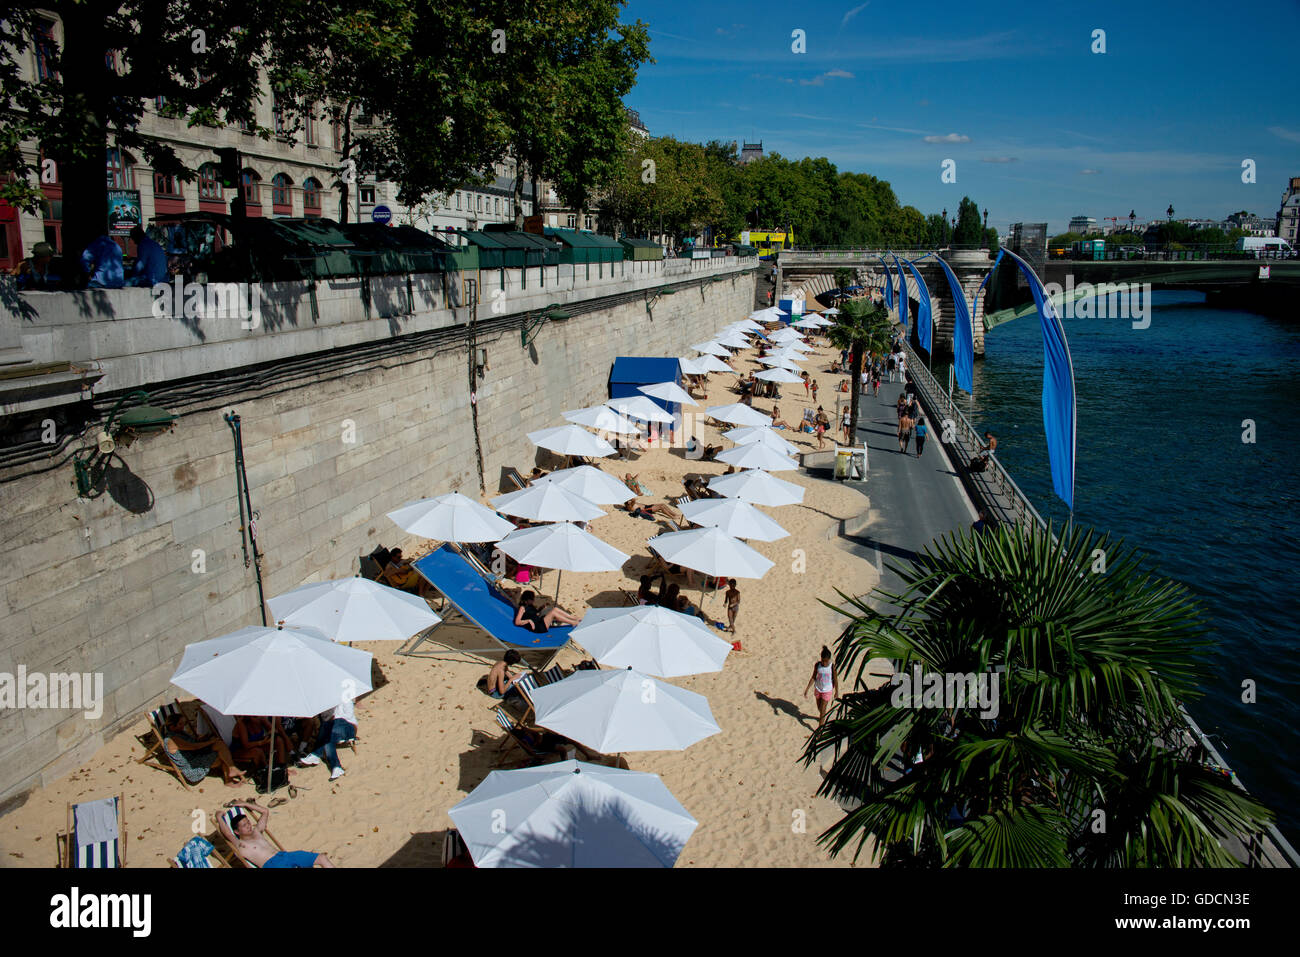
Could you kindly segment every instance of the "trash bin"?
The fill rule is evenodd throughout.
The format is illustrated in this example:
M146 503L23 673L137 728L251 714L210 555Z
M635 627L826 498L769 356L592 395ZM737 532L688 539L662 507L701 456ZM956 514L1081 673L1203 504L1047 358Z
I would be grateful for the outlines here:
M834 476L836 480L843 481L849 477L852 463L853 453L851 449L841 448L837 448L834 469Z
M865 480L866 476L866 454L865 449L857 449L850 452L850 473L852 478L856 480Z

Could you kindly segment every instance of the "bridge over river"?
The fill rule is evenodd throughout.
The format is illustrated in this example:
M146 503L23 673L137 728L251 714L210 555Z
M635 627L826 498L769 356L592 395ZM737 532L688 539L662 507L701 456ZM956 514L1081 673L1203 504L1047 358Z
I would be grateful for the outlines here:
M1135 259L1087 260L1051 259L1036 268L1045 285L1062 289L1051 299L1059 307L1104 283L1161 290L1192 290L1205 292L1210 301L1225 306L1273 313L1289 307L1300 294L1300 259L1255 259L1225 251L1220 258L1177 258L1183 250L1152 250ZM835 270L849 269L864 287L885 287L884 261L893 273L893 259L915 261L931 253L942 256L956 275L969 302L994 262L988 250L962 248L889 250L876 248L823 247L780 251L775 262L777 299L800 287L813 296L833 288ZM993 277L972 314L976 354L984 354L984 333L1007 321L1036 313L1029 288L1010 266ZM932 256L914 264L929 289L933 310L935 354L952 355L953 297L944 273ZM915 280L909 272L905 278L910 301L909 317L915 317L918 298Z

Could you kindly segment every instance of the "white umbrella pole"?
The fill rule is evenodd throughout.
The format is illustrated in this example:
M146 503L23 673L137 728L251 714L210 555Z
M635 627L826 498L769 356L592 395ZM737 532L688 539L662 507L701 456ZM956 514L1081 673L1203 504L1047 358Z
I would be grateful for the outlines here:
M557 571L556 607L560 607L560 587L562 583L562 569Z

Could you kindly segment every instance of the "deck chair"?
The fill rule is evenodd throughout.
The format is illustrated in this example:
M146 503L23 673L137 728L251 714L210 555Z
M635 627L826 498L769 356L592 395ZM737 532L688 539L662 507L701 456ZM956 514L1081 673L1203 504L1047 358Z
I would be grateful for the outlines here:
M512 467L505 467L503 470L504 484L508 484L513 486L513 490L520 490L528 486L528 482L516 468Z
M619 588L626 600L628 605L634 606L639 604L639 599L636 593L632 592L625 588Z
M228 863L217 851L214 844L207 842L212 849L210 853L202 857L203 865L188 864L183 861L179 854L168 859L168 866L172 869L213 869L229 867Z
M498 708L495 713L496 720L506 733L498 749L498 763L504 762L505 756L516 747L526 755L530 765L540 763L546 759L554 756L555 752L541 747L537 733L517 723L504 709Z
M185 777L182 771L171 758L163 744L166 733L166 723L174 715L179 714L184 720L187 733L197 737L197 733L178 701L171 702L148 713L149 731L136 737L147 750L143 757L136 759L136 763L173 773L187 791L194 787ZM150 735L154 739L149 742Z
M499 589L486 580L465 557L446 543L416 561L412 565L447 601L450 607L444 614L444 619L450 618L452 610L465 620L488 634L496 643L496 647L456 649L462 653L478 653L495 652L503 648L513 648L525 654L547 652L552 659L569 641L571 626L556 625L544 633L535 633L514 624L515 607ZM412 655L423 641L430 640L440 626L436 625L398 649L398 654Z
M372 581L376 581L381 578L383 570L375 559L369 555L359 556L359 568L360 576Z
M447 543L448 547L460 555L492 586L497 586L504 580L503 576L495 574L478 553L462 544L456 543Z
M247 867L255 869L259 866L251 863L241 855L236 845L227 838L219 826L216 832L227 850L224 854L218 850L214 841L214 854L219 856L223 863L233 867L236 861ZM241 809L235 808L223 809L219 819L233 832L233 819ZM264 833L267 839L277 851L285 851L284 847L268 829Z
M449 828L445 833L442 854L442 864L444 868L450 867L453 860L468 855L468 849L457 828ZM476 866L471 863L471 867Z
M70 869L117 869L125 866L127 841L124 804L122 794L115 797L68 805L67 831L56 835L56 849L59 867Z

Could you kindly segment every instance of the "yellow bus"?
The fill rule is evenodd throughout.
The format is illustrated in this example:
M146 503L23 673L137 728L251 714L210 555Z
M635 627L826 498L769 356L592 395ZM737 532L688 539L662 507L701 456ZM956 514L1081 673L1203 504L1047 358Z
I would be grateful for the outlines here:
M760 258L768 258L783 249L793 248L794 242L792 228L789 232L781 230L747 230L742 232L739 240L741 244L757 247Z

